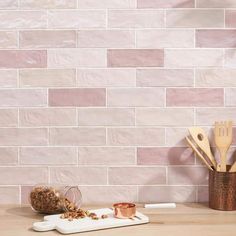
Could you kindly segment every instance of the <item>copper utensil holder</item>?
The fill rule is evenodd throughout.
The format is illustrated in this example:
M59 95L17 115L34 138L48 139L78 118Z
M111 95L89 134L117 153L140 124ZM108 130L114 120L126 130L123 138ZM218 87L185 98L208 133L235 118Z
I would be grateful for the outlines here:
M209 207L213 209L225 211L231 211L236 210L236 172L223 172L213 171L209 170ZM228 170L232 166L227 166Z

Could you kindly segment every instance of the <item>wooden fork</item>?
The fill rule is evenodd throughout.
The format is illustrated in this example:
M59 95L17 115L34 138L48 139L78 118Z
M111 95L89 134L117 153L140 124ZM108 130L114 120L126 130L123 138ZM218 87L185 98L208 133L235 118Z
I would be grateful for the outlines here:
M220 172L226 172L226 167L227 163L226 162L227 152L232 142L232 121L227 121L225 122L215 122L214 134L215 138L215 142L218 149L220 153L220 169L219 167Z

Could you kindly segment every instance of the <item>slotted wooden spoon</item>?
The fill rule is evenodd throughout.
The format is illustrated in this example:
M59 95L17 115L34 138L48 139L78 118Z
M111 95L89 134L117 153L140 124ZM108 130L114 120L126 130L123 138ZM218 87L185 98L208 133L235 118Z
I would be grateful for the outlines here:
M220 153L220 161L221 159L220 167L220 171L222 172L226 172L226 167L227 163L226 158L227 160L227 152L232 142L232 121L227 121L223 122L215 122L215 126L214 130L215 140L216 145Z
M210 144L207 136L205 132L202 128L198 127L191 127L188 129L190 134L195 142L208 158L209 160L209 161L216 171L217 165L216 161L213 156L210 148Z

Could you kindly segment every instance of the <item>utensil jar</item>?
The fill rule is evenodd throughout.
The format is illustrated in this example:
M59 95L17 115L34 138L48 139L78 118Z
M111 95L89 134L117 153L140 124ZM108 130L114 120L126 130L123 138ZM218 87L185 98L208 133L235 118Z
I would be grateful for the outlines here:
M209 170L209 207L213 209L225 211L231 211L236 210L236 172L223 172L213 171ZM227 165L227 169L231 168Z

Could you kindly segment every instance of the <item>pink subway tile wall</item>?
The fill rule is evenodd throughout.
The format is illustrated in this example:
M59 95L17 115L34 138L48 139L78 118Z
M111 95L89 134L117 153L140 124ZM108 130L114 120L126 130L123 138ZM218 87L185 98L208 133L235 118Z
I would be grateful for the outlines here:
M196 125L203 127L212 136L212 125L215 120L231 119L236 121L236 0L202 0L13 0L5 0L0 3L0 203L27 203L29 190L37 183L64 184L75 184L80 186L85 203L110 203L119 201L152 202L203 202L208 200L208 170L196 158L184 140L188 127ZM234 138L233 147L230 151L232 162L235 151L236 138Z

